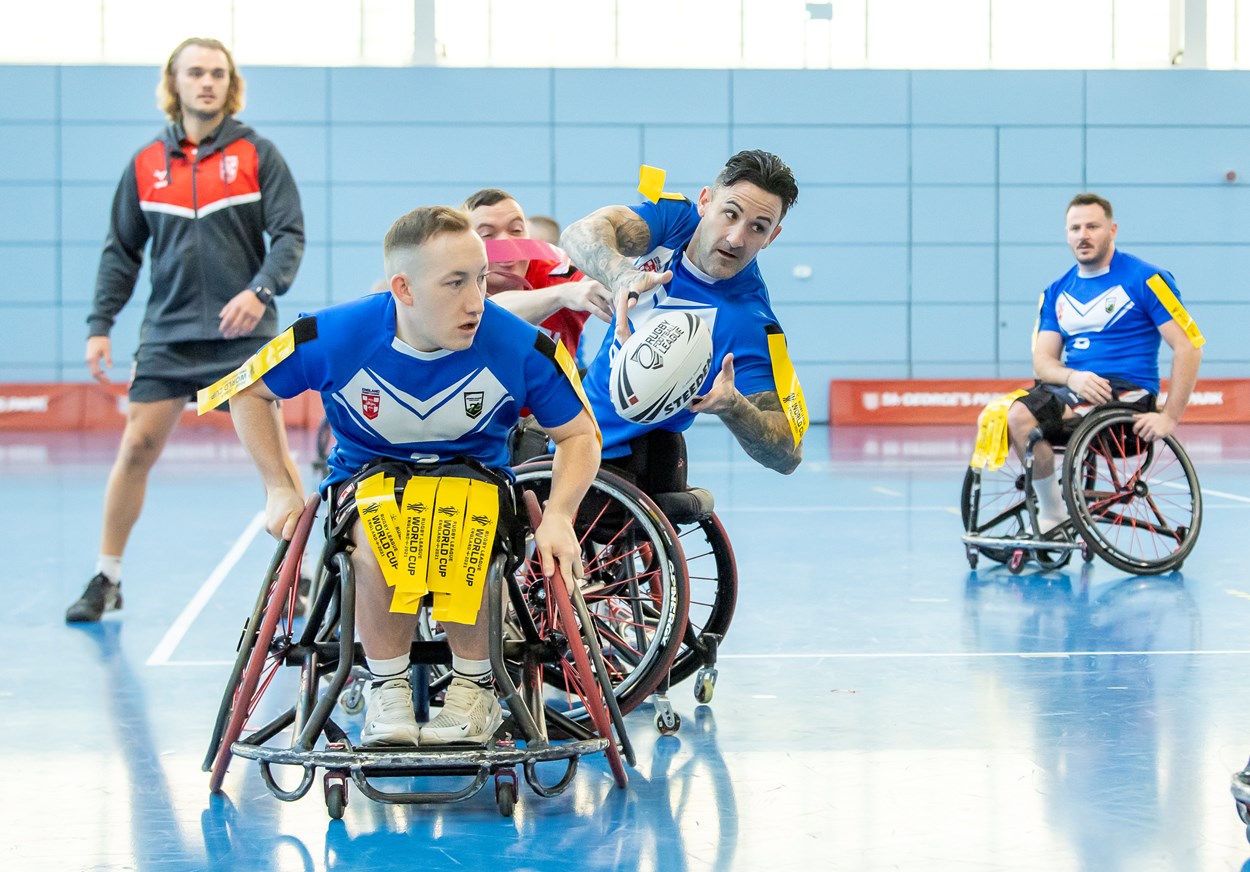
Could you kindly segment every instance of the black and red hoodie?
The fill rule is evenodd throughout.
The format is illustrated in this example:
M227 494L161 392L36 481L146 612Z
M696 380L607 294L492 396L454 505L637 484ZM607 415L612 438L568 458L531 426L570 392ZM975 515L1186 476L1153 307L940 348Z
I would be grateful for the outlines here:
M133 294L147 241L151 239L152 285L140 337L141 343L164 343L221 338L218 328L220 309L243 289L263 286L282 296L293 281L304 250L303 218L298 190L289 169L274 144L230 116L218 128L195 147L185 142L181 123L168 124L157 139L139 151L124 172L113 201L110 225L100 264L92 310L87 320L90 336L108 336L116 316ZM271 302L252 335L259 339L272 338L277 331L277 311ZM271 240L266 254L265 233Z

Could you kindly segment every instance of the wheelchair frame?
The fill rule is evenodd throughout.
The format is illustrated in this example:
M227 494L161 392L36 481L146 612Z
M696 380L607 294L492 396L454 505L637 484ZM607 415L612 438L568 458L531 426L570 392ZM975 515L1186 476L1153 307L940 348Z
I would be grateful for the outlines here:
M341 818L348 800L348 778L371 800L398 803L436 803L468 800L494 776L496 804L503 815L510 816L518 799L516 767L521 766L526 781L539 796L557 796L570 786L581 755L605 751L618 788L628 784L624 763L634 764L634 755L614 695L602 692L611 685L595 633L584 630L595 625L577 587L570 598L558 573L548 586L546 636L541 635L504 555L494 556L482 604L489 612L490 659L508 713L502 728L486 747L397 747L355 748L344 730L329 717L357 662L363 662L363 651L355 640L355 580L348 552L328 537L324 562L329 568L311 599L305 624L297 634L295 623L296 578L320 500L315 496L307 502L291 541L279 543L240 641L235 665L225 692L204 763L213 793L220 790L232 756L257 760L265 786L280 800L293 801L305 796L314 783L317 766L326 770L322 784L330 817ZM278 669L287 664L301 669L296 703L244 736L244 723L252 716ZM557 659L594 726L593 730L543 702L541 671ZM469 782L454 790L392 791L379 788L376 778L465 777ZM414 641L411 654L414 664L444 664L451 661L446 641ZM302 768L300 782L291 789L278 784L271 769L276 765ZM564 760L566 768L553 783L539 778L537 763ZM533 493L525 494L532 530L541 518ZM293 737L286 747L269 743L289 727ZM513 607L508 636L504 627L505 595ZM570 740L553 743L549 724Z
M1033 431L1019 469L1011 457L1001 471L991 472L970 466L965 475L960 507L965 529L962 539L970 566L975 570L980 554L1007 566L1012 573L1019 573L1029 558L1047 570L1063 567L1077 550L1088 563L1097 555L1122 571L1142 575L1160 574L1180 568L1196 542L1202 519L1201 489L1191 463L1181 444L1172 435L1153 442L1134 435L1131 428L1138 411L1118 403L1092 410L1075 428L1065 448L1056 445L1056 459L1062 458L1061 486L1069 519L1040 537L1033 477L1033 448L1043 436L1038 428ZM1000 485L996 490L987 491L986 477L993 475Z

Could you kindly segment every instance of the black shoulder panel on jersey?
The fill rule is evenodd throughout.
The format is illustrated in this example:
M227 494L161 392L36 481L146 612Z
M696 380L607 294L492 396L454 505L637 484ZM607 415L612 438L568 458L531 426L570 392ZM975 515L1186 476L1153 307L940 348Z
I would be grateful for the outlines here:
M294 344L298 345L302 343L312 341L318 338L317 324L315 316L307 315L296 320L292 326L293 334Z

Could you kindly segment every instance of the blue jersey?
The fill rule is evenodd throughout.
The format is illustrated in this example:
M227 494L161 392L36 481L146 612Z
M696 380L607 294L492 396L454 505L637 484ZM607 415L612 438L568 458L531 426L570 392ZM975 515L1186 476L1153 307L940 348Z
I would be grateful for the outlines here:
M338 443L328 458L329 472L322 489L345 479L373 459L388 458L421 463L444 462L458 456L473 458L492 469L508 470L507 431L518 419L519 408L527 405L542 425L552 428L570 422L583 408L574 388L555 360L555 343L537 329L488 301L472 345L463 351L419 352L396 338L396 304L390 292L374 294L303 317L297 324L294 353L263 375L264 384L278 397L289 398L308 390L320 391L327 419Z
M682 255L700 220L696 205L689 200L664 198L655 204L648 202L632 208L648 223L653 250L636 261L637 268L649 271L673 270L673 279L661 289L643 296L631 312L631 324L636 328L659 310L687 310L701 318L710 328L713 340L713 365L698 395L708 393L727 352L734 355L735 388L745 395L776 389L768 347L767 327L780 325L771 308L767 287L754 260L734 277L716 281L699 270ZM616 414L609 394L611 362L621 345L615 336L615 317L586 375L585 390L603 435L603 458L613 458L630 454L629 441L655 428L681 432L692 424L696 414L686 409L657 424L639 424L625 420Z
M1159 327L1173 318L1146 282L1154 275L1160 275L1179 300L1180 294L1172 274L1118 249L1113 255L1107 273L1083 279L1075 266L1045 290L1039 318L1039 330L1058 332L1064 338L1064 364L1074 369L1093 372L1105 378L1118 377L1133 383L1155 394L1159 392L1158 354L1160 339Z

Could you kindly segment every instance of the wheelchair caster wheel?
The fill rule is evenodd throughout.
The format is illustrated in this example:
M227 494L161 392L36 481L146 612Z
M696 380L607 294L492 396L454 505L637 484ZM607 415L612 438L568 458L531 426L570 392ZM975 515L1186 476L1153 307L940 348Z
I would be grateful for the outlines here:
M1018 574L1022 571L1025 560L1025 556L1023 550L1018 549L1013 551L1008 562L1008 569L1011 574Z
M1080 548L1081 557L1084 563L1092 563L1094 556L1093 552L1088 542L1082 541Z
M1240 801L1235 801L1236 807L1240 820L1250 828L1250 806Z
M696 701L702 704L710 703L713 697L718 672L715 668L703 668L697 673L694 694Z
M341 694L339 701L340 705L346 714L353 716L362 713L364 706L364 701L361 681L355 681Z
M966 548L966 558L971 569L976 569L979 561L979 553L976 547L969 544Z
M667 714L657 714L655 721L656 729L663 735L674 735L679 731L681 724L681 720L680 715L675 712L670 710Z
M517 800L517 780L514 770L501 770L495 774L495 799L500 814L505 817L512 817Z
M346 775L341 772L327 772L324 779L325 801L329 816L335 820L342 820L348 801Z

